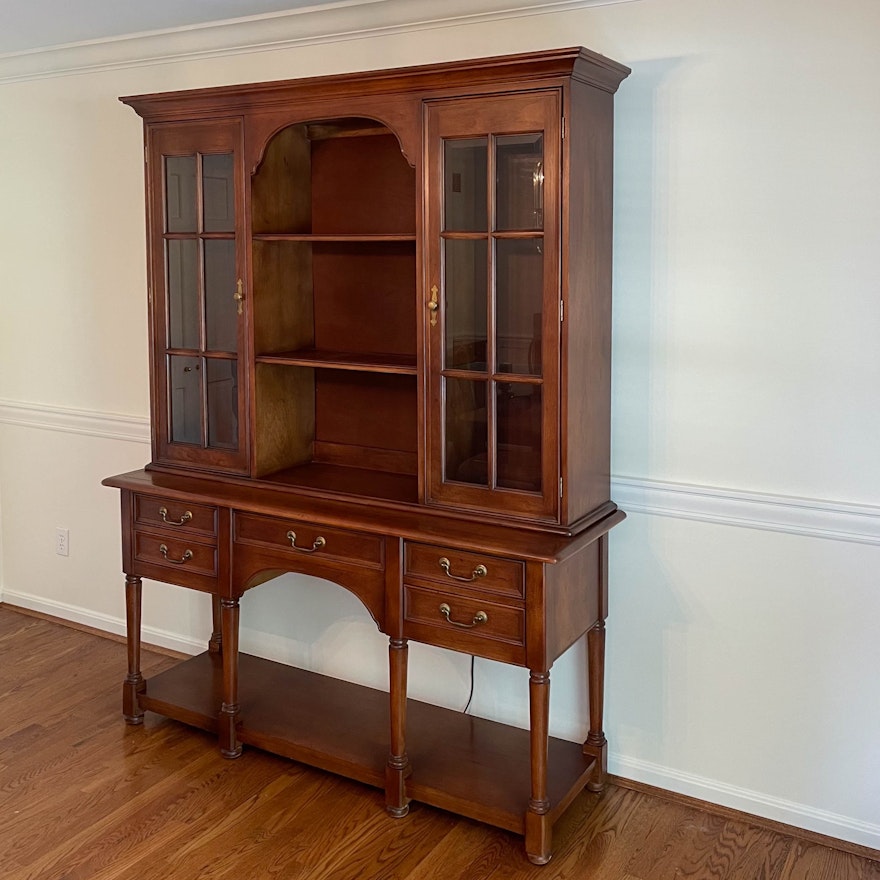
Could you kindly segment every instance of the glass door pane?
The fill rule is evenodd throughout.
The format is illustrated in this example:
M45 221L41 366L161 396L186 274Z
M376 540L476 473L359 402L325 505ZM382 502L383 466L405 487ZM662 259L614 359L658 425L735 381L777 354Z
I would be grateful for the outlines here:
M233 153L211 154L202 156L203 227L205 232L233 232L235 227L234 174Z
M445 367L449 369L485 371L487 367L488 271L488 251L486 239L446 239L444 243L444 289Z
M487 197L488 180L487 175L488 137L445 141L444 172L444 227L446 231L484 231L488 230Z
M194 238L166 241L167 284L168 296L168 343L171 349L189 349L198 350L200 345L200 313L198 247L198 240Z
M171 233L193 233L197 231L196 158L194 154L189 156L169 156L165 158L165 231Z
M497 487L534 492L540 491L542 483L542 389L540 385L520 383L506 383L500 382L496 384L497 461Z
M512 136L500 136L495 139L496 151L497 206L496 230L542 230L544 225L543 206L544 168L543 159L543 136L538 133Z
M542 372L541 361L541 341L543 306L543 287L544 265L542 239L496 239L496 368L498 373L540 376Z
M238 394L237 361L228 359L206 358L207 419L208 423L207 442L210 447L237 449L238 437Z
M236 245L233 239L214 240L210 239L204 241L204 291L206 315L206 349L212 351L235 352L238 348L238 303L234 297L237 289L236 258Z
M193 444L202 444L202 390L200 358L185 356L169 356L170 421L171 425L170 438L173 442Z
M445 379L445 479L450 481L488 486L488 419L486 382L449 377Z

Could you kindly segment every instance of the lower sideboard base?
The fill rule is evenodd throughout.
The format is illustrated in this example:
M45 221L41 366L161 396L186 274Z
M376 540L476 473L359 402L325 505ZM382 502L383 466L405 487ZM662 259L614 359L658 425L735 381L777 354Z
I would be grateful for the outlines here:
M236 732L240 742L380 788L384 787L390 728L388 693L245 654L239 654L240 723ZM406 795L414 800L523 835L530 794L529 731L409 699L406 705L407 750L412 771L406 782ZM222 662L220 654L204 652L147 681L145 691L137 696L141 707L201 729L216 732L222 696ZM548 748L548 791L552 823L586 785L595 761L577 744L550 736Z

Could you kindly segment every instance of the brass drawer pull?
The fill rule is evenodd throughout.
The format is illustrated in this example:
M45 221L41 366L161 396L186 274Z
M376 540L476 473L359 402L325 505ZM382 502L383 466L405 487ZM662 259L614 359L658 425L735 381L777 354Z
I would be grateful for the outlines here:
M439 559L439 565L448 577L455 580L465 582L470 582L487 575L487 569L485 565L481 564L477 565L473 570L471 576L467 577L459 576L451 573L450 568L450 560L444 556Z
M168 557L168 547L164 543L159 546L159 551L161 554L168 562L179 565L185 564L189 560L193 558L192 550L186 549L181 559L177 560Z
M166 507L161 507L158 511L164 523L175 526L181 526L192 520L193 516L191 512L187 510L178 521L170 520L166 517L168 516L168 511Z
M488 622L488 617L487 613L481 610L476 612L471 623L466 623L455 621L451 619L451 607L446 603L442 603L439 607L440 613L445 617L446 621L455 626L462 628L472 628Z
M300 547L295 544L297 537L295 532L291 530L287 532L286 536L288 539L292 548L300 552L307 553L311 553L315 552L327 544L324 537L320 536L316 537L311 548Z

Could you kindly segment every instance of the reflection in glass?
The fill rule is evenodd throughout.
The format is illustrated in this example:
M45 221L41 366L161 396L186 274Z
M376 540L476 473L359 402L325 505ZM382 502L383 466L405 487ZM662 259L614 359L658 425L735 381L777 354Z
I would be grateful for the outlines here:
M204 219L203 224L204 232L234 232L235 217L234 206L234 174L233 153L203 155L202 161L202 176Z
M208 446L230 449L236 449L238 445L237 386L237 362L233 360L206 357L207 408L208 422Z
M501 488L540 492L542 480L541 386L521 383L496 383L497 449L497 486Z
M236 290L236 257L234 240L218 239L209 239L204 242L204 264L207 350L216 351L237 351L238 304L234 297Z
M166 232L176 233L197 232L196 181L196 156L167 156L165 160L166 220Z
M543 137L539 134L524 134L520 135L497 137L496 142L496 230L543 230Z
M174 442L201 444L201 379L200 358L187 356L169 356L169 397L170 419L170 440Z
M537 376L541 376L541 332L543 285L543 239L526 238L522 239L496 239L496 340L497 372Z
M444 141L444 204L445 220L444 227L445 231L488 231L487 198L487 172L488 138L449 140Z
M486 371L487 321L487 243L486 239L451 240L444 240L444 287L445 365L447 369Z
M488 486L488 443L486 382L451 378L445 378L445 449L444 480Z
M168 334L170 348L199 349L199 296L198 243L197 239L167 240L166 250L169 321Z

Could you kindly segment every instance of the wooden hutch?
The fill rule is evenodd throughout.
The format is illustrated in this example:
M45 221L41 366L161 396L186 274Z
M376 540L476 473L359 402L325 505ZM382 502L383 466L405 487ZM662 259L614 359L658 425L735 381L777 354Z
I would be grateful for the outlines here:
M223 754L234 759L250 744L384 789L388 812L403 818L414 799L525 835L525 852L538 865L552 856L552 825L583 787L603 787L607 747L602 728L608 531L625 517L609 497L613 93L629 69L578 48L392 70L123 98L144 119L149 270L152 461L145 469L105 480L121 491L129 666L123 689L125 721L138 725L146 709L216 733ZM340 584L358 597L389 641L389 692L372 690L238 652L239 601L246 591L284 572L303 572ZM522 730L407 699L407 644L410 639L529 669L530 730ZM214 634L205 652L147 681L139 669L142 577L206 592L213 596ZM550 669L556 657L587 634L590 735L579 745L548 736Z

